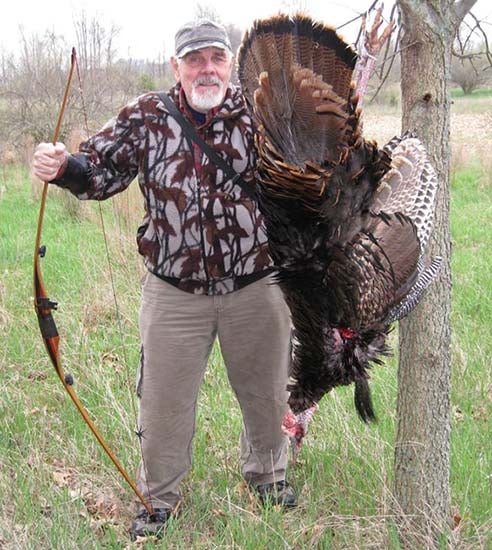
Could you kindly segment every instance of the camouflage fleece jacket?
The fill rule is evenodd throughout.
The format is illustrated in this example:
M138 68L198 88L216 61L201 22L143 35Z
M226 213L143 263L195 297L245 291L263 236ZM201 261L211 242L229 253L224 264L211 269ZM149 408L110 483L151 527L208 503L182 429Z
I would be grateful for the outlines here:
M270 272L271 267L261 215L254 201L237 185L232 184L216 166L195 146L192 151L178 124L169 114L156 93L148 93L131 102L99 132L80 146L80 153L70 156L64 174L52 183L67 188L80 199L104 200L122 191L137 177L144 200L145 215L137 233L138 248L148 270L185 291L200 294L221 294L233 291ZM255 156L252 122L239 89L229 85L224 103L197 129L202 138L227 160L246 182L253 180ZM183 110L183 95L178 85L168 93Z

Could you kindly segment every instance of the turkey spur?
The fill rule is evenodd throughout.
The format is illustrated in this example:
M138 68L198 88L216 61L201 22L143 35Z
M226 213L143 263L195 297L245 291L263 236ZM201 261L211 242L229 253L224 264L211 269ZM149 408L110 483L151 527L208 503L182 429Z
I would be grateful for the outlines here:
M289 403L292 412L298 414L317 403L326 392L339 385L355 384L355 404L360 417L366 421L375 418L367 383L370 363L380 363L389 350L385 342L392 323L409 313L438 272L441 260L437 257L426 264L424 257L431 230L437 184L435 172L420 141L409 132L380 148L363 137L352 74L358 57L333 29L302 15L291 17L279 15L256 23L245 35L238 55L239 77L247 102L254 115L259 156L257 189L260 208L264 215L271 256L278 270L277 279L290 309L293 327L293 351Z

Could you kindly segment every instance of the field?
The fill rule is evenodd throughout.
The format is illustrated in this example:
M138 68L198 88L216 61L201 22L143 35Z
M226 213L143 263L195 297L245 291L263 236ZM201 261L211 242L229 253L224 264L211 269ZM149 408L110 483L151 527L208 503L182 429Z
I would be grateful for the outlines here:
M0 397L0 549L60 549L137 548L129 542L127 530L133 513L133 496L82 421L59 382L43 347L32 306L32 261L40 187L22 166L4 164L0 171L0 373L3 388ZM300 507L289 513L259 508L239 476L240 412L225 376L220 350L215 347L200 395L194 453L194 467L183 488L185 499L180 516L170 523L163 543L144 542L145 547L188 549L398 549L399 545L393 522L392 478L397 366L395 359L374 370L371 385L379 420L375 426L361 425L352 406L352 388L344 388L324 397L299 461L288 477L299 494ZM109 269L97 206L78 203L55 189L49 192L43 242L48 246L42 268L49 295L60 303L55 318L61 334L61 357L65 370L74 377L76 390L97 425L133 478L139 457L135 428L134 380L139 351L137 320L141 266L133 244L140 204L135 190L101 207L112 262ZM492 446L490 422L492 415L492 341L489 334L492 321L492 164L488 155L492 145L492 98L488 94L472 99L455 96L452 117L452 166L451 215L453 247L453 357L451 489L454 530L450 535L450 547L469 550L492 548ZM400 131L397 107L375 106L366 110L365 133L382 143ZM115 306L110 270L113 275L117 301Z

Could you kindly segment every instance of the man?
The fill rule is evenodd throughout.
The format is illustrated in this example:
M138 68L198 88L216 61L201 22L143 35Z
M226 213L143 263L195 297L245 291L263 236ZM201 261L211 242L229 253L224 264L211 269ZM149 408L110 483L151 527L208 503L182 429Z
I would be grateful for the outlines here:
M79 154L69 155L63 144L39 144L34 155L34 174L41 179L66 188L80 199L103 200L124 190L137 176L144 199L145 215L137 234L138 248L148 272L143 280L140 319L142 354L138 382L139 426L144 433L137 485L154 509L152 516L144 509L139 511L132 526L132 537L159 533L181 500L179 485L191 467L196 401L214 339L218 337L232 387L242 409L241 472L263 503L270 502L288 507L296 505L295 493L285 480L288 445L280 427L286 408L290 329L289 313L278 286L272 284L272 268L260 214L254 201L242 187L232 182L195 144L191 145L156 93L148 93L131 102L98 133L81 145ZM170 59L177 83L168 93L183 115L194 124L200 136L247 182L254 179L255 150L252 123L240 91L229 83L234 60L226 30L213 21L203 20L184 25L175 36L175 56Z

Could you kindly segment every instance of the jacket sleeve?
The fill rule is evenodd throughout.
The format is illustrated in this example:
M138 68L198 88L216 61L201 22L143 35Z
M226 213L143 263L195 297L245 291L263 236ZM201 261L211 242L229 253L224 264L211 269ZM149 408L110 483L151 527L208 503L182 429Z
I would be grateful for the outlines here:
M60 176L49 182L56 185L59 187L67 189L76 196L82 195L87 192L90 186L92 177L92 172L91 165L85 155L69 155L66 165L61 176Z
M141 145L141 132L143 124L143 117L138 106L138 99L122 109L118 116L111 120L97 133L81 144L79 148L79 153L69 156L66 167L62 175L51 182L68 190L80 199L104 200L126 189L138 173Z

